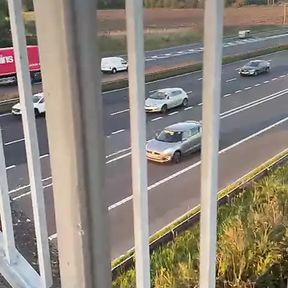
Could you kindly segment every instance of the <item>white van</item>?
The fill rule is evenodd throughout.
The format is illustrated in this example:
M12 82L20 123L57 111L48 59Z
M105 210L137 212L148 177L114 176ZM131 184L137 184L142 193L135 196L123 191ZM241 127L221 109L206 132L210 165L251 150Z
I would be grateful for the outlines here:
M250 36L251 31L249 30L242 30L238 32L238 38L241 39L249 38Z
M128 62L122 58L120 57L107 57L101 59L101 71L104 72L109 72L114 74L118 72L119 71L127 71L128 69Z

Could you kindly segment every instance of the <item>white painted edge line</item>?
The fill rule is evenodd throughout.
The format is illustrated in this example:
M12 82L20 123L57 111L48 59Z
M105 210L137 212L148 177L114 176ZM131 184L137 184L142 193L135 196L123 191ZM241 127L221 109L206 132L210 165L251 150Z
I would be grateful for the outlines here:
M44 154L40 156L40 159L42 159L50 156L49 155L48 153L46 154Z
M278 77L283 78L287 76L285 75L282 75Z
M12 198L12 201L15 201L27 196L31 194L31 191L29 191L29 192L21 194L22 195L17 196ZM49 184L44 186L43 185L43 189L45 189L50 187L54 184L52 183Z
M5 114L0 114L0 117L4 117L12 115L12 113L3 113Z
M119 129L121 130L114 131L110 134L115 135L121 133L125 131L124 129Z
M198 106L202 106L204 104L202 102L197 104Z
M288 117L286 117L278 121L273 124L268 126L263 129L258 131L259 132L254 133L243 139L225 148L220 151L219 152L220 155L240 145L245 142L249 141L249 140L258 136L273 128L274 128L287 121ZM200 165L202 161L199 161L195 163L175 173L174 173L167 177L153 184L148 187L148 191L149 191L156 188L161 185L187 172ZM109 211L118 207L119 206L124 204L133 199L133 195L130 196L125 198L120 201L109 206L108 209Z

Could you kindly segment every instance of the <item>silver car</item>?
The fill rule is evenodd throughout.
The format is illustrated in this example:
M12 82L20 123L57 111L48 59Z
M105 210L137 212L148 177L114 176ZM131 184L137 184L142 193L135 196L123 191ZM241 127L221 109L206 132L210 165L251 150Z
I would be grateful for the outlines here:
M164 88L166 89L161 89L155 92L148 97L145 101L145 111L148 112L160 112L164 113L169 109L174 108L180 106L184 106L185 108L188 104L188 96L186 92L181 88Z
M260 74L261 73L266 73L270 71L270 64L268 61L262 60L253 60L249 62L241 68L240 69L239 74L242 76L248 76L252 75L256 76Z
M166 128L159 133L157 133L155 138L147 142L146 149L146 155L148 160L156 161L161 163L171 161L179 163L184 155L201 149L201 144L202 126L199 122L193 121L188 121L186 122L180 122L176 124L170 126Z

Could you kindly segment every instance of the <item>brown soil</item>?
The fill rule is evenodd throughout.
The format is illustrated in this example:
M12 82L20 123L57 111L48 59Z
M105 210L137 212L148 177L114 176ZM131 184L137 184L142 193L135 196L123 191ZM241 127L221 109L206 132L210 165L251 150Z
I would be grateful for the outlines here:
M203 27L203 21L204 9L146 9L144 12L144 22L145 30L164 29L191 28L197 32L202 31ZM283 7L281 6L270 7L262 6L249 6L251 7L231 8L225 9L225 19L224 17L225 26L239 26L270 25L281 25L283 20ZM100 32L108 32L125 31L125 10L99 10L98 12L100 23Z

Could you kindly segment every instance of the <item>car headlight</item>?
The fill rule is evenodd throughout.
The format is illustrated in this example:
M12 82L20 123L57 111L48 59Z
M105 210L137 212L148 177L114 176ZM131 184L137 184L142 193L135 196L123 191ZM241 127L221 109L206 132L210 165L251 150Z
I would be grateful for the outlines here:
M161 153L167 156L171 156L172 155L172 151L169 149L167 149L165 150Z

